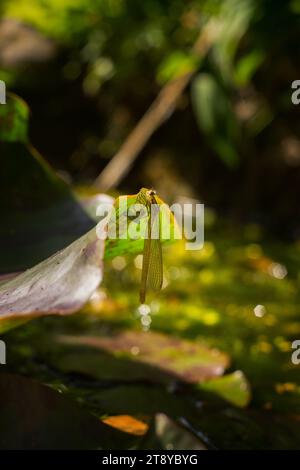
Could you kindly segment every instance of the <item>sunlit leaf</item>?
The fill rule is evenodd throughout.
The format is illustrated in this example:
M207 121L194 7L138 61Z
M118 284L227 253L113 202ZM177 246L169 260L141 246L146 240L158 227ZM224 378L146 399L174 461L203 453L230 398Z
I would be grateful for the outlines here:
M132 237L129 232L130 228L130 222L135 224L128 216L128 210L138 203L137 198L139 193L131 196L122 196L116 199L115 206L116 221L112 219L109 221L108 230L108 237L106 241L105 254L105 259L107 259L126 254L143 253L144 243L148 219L146 215L141 217L139 223L139 232L135 238ZM160 223L162 235L162 243L169 243L175 240L179 237L179 229L173 214L163 200L156 196L160 209ZM118 234L116 238L110 236L110 232Z
M0 321L19 318L28 318L48 314L67 314L78 310L90 297L102 280L102 262L104 251L104 240L99 240L94 229L63 250L11 280L1 285L0 290Z
M110 337L68 336L58 337L58 341L62 344L78 348L76 353L72 347L69 355L67 349L64 356L58 361L65 371L74 370L91 374L99 378L122 378L128 381L134 377L157 381L184 380L190 383L195 383L214 377L222 375L228 364L228 356L215 350L211 350L201 345L153 332L145 332L124 331ZM86 357L82 355L83 347L91 348L100 351L92 353L85 348ZM98 367L103 360L110 361L110 367ZM101 352L113 354L111 358L105 356L101 359ZM122 373L126 363L126 376ZM78 354L83 358L78 362ZM121 362L113 361L114 357Z
M114 415L103 419L102 422L119 430L133 435L142 436L146 434L149 428L149 426L146 422L129 415Z
M215 379L212 379L202 383L199 385L200 389L206 390L217 394L226 400L235 405L240 407L244 407L248 405L251 397L250 388L249 384L244 375L240 370L235 372Z

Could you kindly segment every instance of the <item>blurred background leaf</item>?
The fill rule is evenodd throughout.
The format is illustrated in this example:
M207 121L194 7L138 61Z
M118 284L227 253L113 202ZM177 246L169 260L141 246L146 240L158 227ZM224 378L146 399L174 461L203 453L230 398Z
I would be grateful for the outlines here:
M211 145L228 166L236 166L238 163L238 155L234 146L238 131L237 125L233 111L231 107L230 101L220 85L216 81L212 75L206 74L200 74L193 82L192 94L194 107L199 126L208 137Z

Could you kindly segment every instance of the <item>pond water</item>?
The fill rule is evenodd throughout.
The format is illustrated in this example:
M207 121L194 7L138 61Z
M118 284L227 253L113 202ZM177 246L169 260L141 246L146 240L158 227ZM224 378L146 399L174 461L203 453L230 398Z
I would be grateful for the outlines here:
M138 448L300 448L300 366L292 362L292 342L300 338L299 304L300 262L300 245L277 242L264 238L259 227L248 226L234 233L225 227L207 229L205 247L199 251L185 251L183 244L179 243L164 248L165 273L164 288L160 294L148 293L147 305L139 306L138 297L141 257L117 257L106 263L104 283L81 313L67 317L49 317L32 321L8 333L5 337L8 349L6 370L29 377L33 377L59 391L72 401L126 434L140 436L131 446Z

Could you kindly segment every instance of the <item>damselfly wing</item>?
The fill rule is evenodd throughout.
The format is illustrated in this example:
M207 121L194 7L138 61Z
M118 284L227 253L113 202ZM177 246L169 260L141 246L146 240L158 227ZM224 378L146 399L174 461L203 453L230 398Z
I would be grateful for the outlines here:
M148 217L144 243L143 256L142 272L140 292L140 299L141 303L145 303L146 297L146 293L148 286L155 290L160 290L163 282L163 270L162 251L160 235L160 208L157 200L155 191L142 188L137 197L136 203L145 205L147 209Z

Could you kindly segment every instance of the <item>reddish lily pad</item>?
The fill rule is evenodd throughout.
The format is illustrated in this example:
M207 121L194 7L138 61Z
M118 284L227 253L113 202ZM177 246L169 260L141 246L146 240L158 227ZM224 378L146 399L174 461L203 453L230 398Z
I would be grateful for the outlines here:
M0 322L7 319L28 318L48 314L67 314L78 310L83 306L101 282L102 278L102 263L104 251L104 240L98 239L95 228L66 248L46 260L0 286Z
M66 367L76 367L83 367L82 372L89 373L99 378L112 378L113 376L128 379L133 376L151 379L148 371L154 368L164 376L192 383L197 383L204 380L222 375L230 363L227 355L216 350L211 350L203 345L158 333L149 332L124 331L109 337L73 336L61 336L57 338L60 343L76 346L86 346L109 354L113 357L132 363L131 374L127 367L126 377L122 372L122 366L119 370L109 370L99 367L101 361L101 354L90 356L88 361L72 361L72 356L68 355L68 360L63 361ZM151 378L157 377L157 372Z

